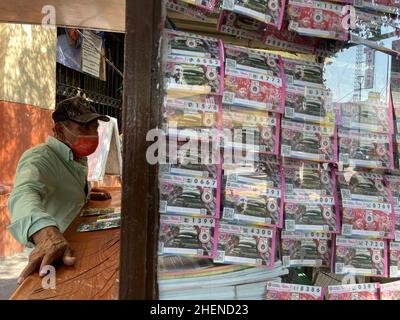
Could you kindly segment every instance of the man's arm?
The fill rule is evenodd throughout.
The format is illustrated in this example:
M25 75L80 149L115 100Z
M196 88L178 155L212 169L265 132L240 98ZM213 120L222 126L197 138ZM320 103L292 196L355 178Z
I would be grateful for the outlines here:
M31 162L23 158L20 162L17 169L15 180L14 187L9 200L8 205L11 217L11 223L8 228L12 235L22 244L26 244L31 241L32 235L41 229L51 226L57 226L57 223L53 217L47 213L42 203L42 197L47 191L46 183L48 180L48 176L44 175L40 163L31 158Z
M30 255L28 264L19 277L18 283L22 283L26 277L38 269L41 271L45 265L50 265L53 261L62 257L65 265L74 265L75 259L72 255L72 251L67 242L57 227L57 223L53 217L45 211L42 201L42 197L47 191L46 183L49 178L49 166L47 169L47 176L42 172L46 171L40 161L36 161L31 157L27 160L23 157L18 166L15 181L14 188L9 201L9 207L11 215L11 223L8 229L16 239L23 244L33 241L36 246ZM40 276L44 276L43 272L40 272Z
M76 259L73 255L73 251L57 227L46 227L36 232L32 237L36 246L29 256L29 262L28 264L21 273L18 280L18 284L20 284L32 273L39 269L39 273L40 277L46 276L46 272L42 271L45 266L50 265L56 260L62 258L64 264L68 266L74 265Z

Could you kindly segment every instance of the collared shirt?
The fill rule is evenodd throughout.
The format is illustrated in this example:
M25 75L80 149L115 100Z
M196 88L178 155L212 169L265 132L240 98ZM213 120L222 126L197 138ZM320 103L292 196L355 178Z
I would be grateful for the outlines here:
M22 244L30 243L32 235L43 228L50 226L57 226L61 232L65 231L87 201L88 193L87 177L88 171L86 158L74 162L72 150L66 145L53 137L49 137L45 143L28 150L22 156L19 162L16 173L14 187L10 197L8 205L11 216L11 223L8 228L12 235Z

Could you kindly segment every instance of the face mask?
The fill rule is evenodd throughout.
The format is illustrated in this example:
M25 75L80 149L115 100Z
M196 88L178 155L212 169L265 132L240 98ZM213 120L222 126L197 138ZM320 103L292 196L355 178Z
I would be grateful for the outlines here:
M69 132L69 134L75 137L75 142L76 143L72 144L68 141L66 141L69 146L73 152L75 156L79 157L80 158L88 156L96 151L97 148L99 143L99 139L98 135L76 135L69 130L68 128L63 125L65 129Z

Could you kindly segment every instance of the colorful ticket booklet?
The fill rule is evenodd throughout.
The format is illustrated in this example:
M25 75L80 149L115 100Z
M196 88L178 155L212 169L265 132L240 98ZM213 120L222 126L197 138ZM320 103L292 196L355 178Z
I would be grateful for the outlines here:
M98 216L115 213L121 213L121 207L112 207L108 208L86 208L81 211L81 216L84 217L94 216Z
M114 220L110 221L103 221L97 222L99 221L88 223L83 223L78 226L77 231L78 232L84 232L97 231L111 229L115 228L119 228L121 224L121 220Z
M267 282L265 296L265 300L323 300L325 291L322 287L316 286L310 286L298 284L294 284L273 282Z
M336 239L336 244L335 273L342 275L358 275L363 276L384 277L388 277L388 257L387 242L383 240L362 240L346 238L342 236L338 236Z
M265 228L250 226L245 226L222 223L219 225L218 236L218 247L216 256L214 259L214 263L235 264L244 264L261 267L268 267L272 269L274 267L275 259L275 240L276 232L274 228Z
M182 255L213 258L216 252L217 222L214 218L199 218L183 216L165 215L161 215L160 220L159 250L159 255Z
M363 284L352 284L348 285L328 286L328 300L379 300L379 283L365 283Z

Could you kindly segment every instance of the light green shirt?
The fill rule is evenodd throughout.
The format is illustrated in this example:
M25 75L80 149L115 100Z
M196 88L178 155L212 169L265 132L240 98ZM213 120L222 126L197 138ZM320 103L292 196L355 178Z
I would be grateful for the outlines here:
M52 226L57 226L63 233L80 211L87 199L85 189L87 182L87 158L83 159L79 162L73 160L73 153L68 146L53 137L49 137L45 143L28 150L23 154L19 162L16 173L14 187L9 200L8 205L11 215L11 223L8 228L12 235L22 244L31 243L30 239L33 234L45 227Z

